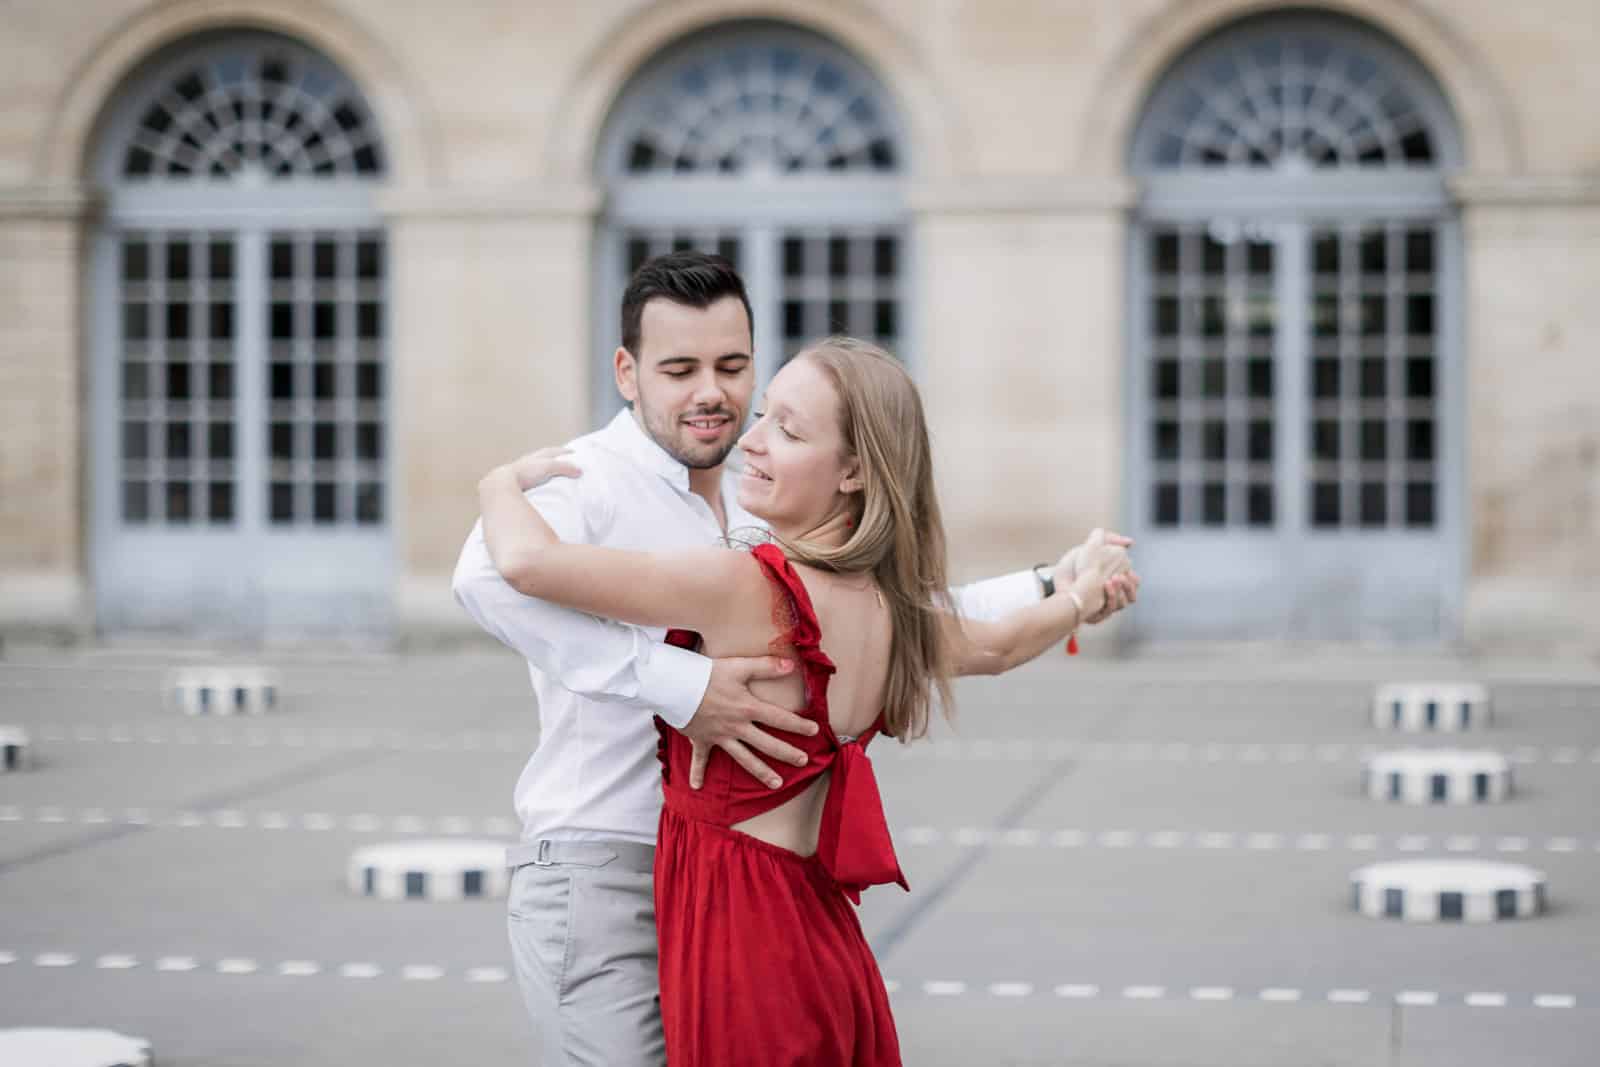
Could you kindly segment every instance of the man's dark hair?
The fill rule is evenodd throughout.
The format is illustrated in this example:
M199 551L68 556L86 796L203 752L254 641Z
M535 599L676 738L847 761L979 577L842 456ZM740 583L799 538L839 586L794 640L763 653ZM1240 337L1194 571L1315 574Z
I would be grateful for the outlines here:
M731 263L722 256L695 251L679 251L655 257L647 261L634 272L624 293L621 306L621 344L638 359L640 352L642 314L647 303L656 297L698 309L703 309L725 297L736 296L742 304L753 330L753 314L743 281Z

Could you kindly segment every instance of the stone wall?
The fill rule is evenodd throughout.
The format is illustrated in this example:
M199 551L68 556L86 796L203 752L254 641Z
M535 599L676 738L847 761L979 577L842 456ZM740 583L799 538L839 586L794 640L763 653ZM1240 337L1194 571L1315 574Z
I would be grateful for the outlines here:
M379 117L394 168L382 202L392 230L399 593L407 617L451 619L444 579L473 512L472 487L488 463L581 431L590 409L592 226L601 201L591 173L593 148L610 103L638 65L683 34L733 18L786 18L831 36L876 70L911 132L918 355L936 431L957 573L964 577L1047 556L1096 523L1117 521L1123 501L1124 218L1135 192L1121 174L1126 141L1150 84L1191 43L1234 18L1276 8L1258 0L714 0L435 4L426 0L114 0L53 4L12 3L0 49L0 413L0 623L86 619L82 255L93 200L84 165L106 97L153 51L193 34L237 25L280 30L326 52L365 88ZM1464 207L1467 389L1468 639L1545 641L1556 633L1600 647L1600 517L1593 354L1599 347L1600 128L1590 119L1600 80L1592 55L1600 13L1589 0L1535 0L1536 12L1487 0L1344 0L1327 8L1367 19L1413 51L1441 82L1461 125L1469 163L1456 185Z

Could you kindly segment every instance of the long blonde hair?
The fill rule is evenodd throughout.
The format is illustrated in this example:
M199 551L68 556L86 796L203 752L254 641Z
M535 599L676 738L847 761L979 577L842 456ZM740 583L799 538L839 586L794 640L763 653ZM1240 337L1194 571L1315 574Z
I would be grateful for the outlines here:
M884 709L887 732L904 742L925 735L933 693L937 691L947 717L955 708L951 691L952 658L939 613L954 610L948 595L946 540L933 480L930 443L920 393L900 362L877 345L851 337L833 336L806 347L794 358L810 360L828 375L840 399L839 415L846 457L858 460L863 490L851 496L851 535L841 546L778 539L790 560L838 573L871 573L889 608L893 633Z

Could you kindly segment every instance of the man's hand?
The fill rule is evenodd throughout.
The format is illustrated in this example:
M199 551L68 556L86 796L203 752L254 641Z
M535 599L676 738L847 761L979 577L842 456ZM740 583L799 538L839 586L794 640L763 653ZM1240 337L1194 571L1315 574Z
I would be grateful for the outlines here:
M1098 611L1082 620L1084 625L1093 625L1103 622L1119 611L1136 602L1141 580L1136 572L1131 571L1110 579L1105 586L1104 606ZM1079 559L1083 550L1082 544L1068 551L1058 562L1052 574L1058 590L1068 588L1077 577ZM1133 539L1111 531L1106 531L1104 543L1128 548L1133 545Z
M1110 580L1106 585L1106 599L1100 611L1083 620L1085 625L1094 625L1103 622L1119 611L1136 602L1137 594L1141 581L1136 572L1131 571Z
M778 730L810 736L818 732L817 723L753 695L749 688L753 680L782 678L794 670L794 662L778 657L714 659L710 681L697 712L680 731L694 743L689 783L696 790L703 784L705 766L713 747L721 747L744 769L770 788L778 788L783 780L752 752L752 748L774 759L803 767L809 758L803 751L766 733L755 724L760 723Z

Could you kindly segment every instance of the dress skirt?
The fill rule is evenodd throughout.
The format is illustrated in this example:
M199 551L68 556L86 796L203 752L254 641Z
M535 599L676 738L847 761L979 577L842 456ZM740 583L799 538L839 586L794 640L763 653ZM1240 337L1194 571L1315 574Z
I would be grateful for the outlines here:
M884 984L851 901L816 857L806 857L732 829L673 811L670 797L660 819L654 878L660 953L661 1006L669 1067L724 1067L746 1064L768 1067L889 1067L901 1064L897 1036Z

